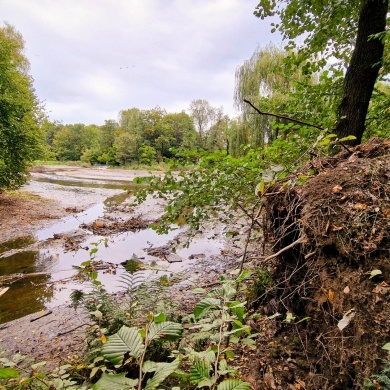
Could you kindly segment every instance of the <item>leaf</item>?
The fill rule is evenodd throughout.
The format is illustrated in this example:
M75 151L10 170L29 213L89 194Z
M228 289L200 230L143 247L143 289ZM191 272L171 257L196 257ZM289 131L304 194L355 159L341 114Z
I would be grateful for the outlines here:
M95 316L98 320L102 320L102 318L103 316L101 311L97 310L96 311L89 313Z
M147 381L145 388L145 390L151 390L155 389L170 375L179 367L180 361L179 359L175 359L173 362L169 363L157 363L157 369L154 374L152 378Z
M348 326L350 322L354 317L356 314L355 310L353 307L352 309L346 312L343 317L338 323L338 325L337 325L340 330L342 330L347 326Z
M152 361L145 361L143 364L142 368L142 372L144 373L151 372L155 372L157 369L157 363Z
M215 298L205 298L203 299L197 303L194 309L194 315L196 320L200 319L202 317L212 308L218 306L220 306L220 300Z
M143 340L139 333L138 328L134 327L130 328L125 326L123 326L117 333L113 335L108 337L107 343L103 345L102 352L105 358L114 364L121 364L123 357L125 353L129 352L131 356L137 358L140 356L144 346Z
M371 271L369 279L371 279L378 275L382 274L382 271L378 269L375 269Z
M244 280L248 278L251 274L251 271L247 270L243 270L240 274L235 281L236 283L240 283Z
M181 337L183 330L183 325L175 322L165 321L167 322L155 323L153 322L150 326L147 335L147 337L150 341L161 338L166 338L172 340L174 340Z
M198 384L204 380L211 379L210 373L211 369L211 364L208 360L204 359L200 359L198 357L190 368L190 374L189 379L191 384Z
M356 140L356 136L350 135L347 136L339 139L339 141L343 142L347 141Z
M122 373L114 375L110 375L103 373L101 378L95 384L93 387L94 390L129 390L136 387L138 384L138 379L130 379L125 377L126 373Z
M154 322L156 323L165 322L167 317L165 313L161 313L157 314L154 318Z
M390 351L390 343L387 343L381 348L386 350L389 351Z
M0 379L4 379L17 378L19 377L19 372L16 370L12 368L8 368L0 367Z
M237 379L226 379L217 386L217 390L251 390L251 388L250 384L246 382L242 382L241 380Z
M206 289L202 288L196 288L190 291L194 294L204 294L208 291Z

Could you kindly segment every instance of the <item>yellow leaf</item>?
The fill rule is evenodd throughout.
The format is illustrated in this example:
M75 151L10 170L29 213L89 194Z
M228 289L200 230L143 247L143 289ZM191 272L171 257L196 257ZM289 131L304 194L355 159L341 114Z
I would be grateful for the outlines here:
M328 297L329 301L333 302L334 298L334 292L331 290L329 290L328 293Z
M358 203L354 205L354 208L357 210L364 210L368 207L367 206L366 204Z
M105 344L107 341L106 336L103 334L101 334L100 338L102 343Z

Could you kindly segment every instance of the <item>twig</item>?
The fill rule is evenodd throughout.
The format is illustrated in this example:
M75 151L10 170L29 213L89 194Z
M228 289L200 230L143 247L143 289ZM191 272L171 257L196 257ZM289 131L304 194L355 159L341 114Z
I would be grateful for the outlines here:
M84 326L88 326L92 324L89 323L86 323L82 324L67 331L63 332L57 333L57 337L60 336L64 336L62 335L68 334Z
M278 256L288 250L294 247L299 244L304 242L304 238L302 237L300 237L300 238L287 246L283 248L276 253L265 258L264 261L267 261Z

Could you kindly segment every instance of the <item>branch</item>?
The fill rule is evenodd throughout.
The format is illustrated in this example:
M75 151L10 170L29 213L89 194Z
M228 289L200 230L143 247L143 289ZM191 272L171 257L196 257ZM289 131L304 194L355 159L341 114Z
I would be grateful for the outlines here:
M299 244L304 242L306 240L302 237L301 237L292 243L283 248L276 253L265 258L264 261L267 261L278 256L284 252L294 247Z
M324 129L316 125L315 125L305 122L298 120L285 116L261 111L256 107L249 101L246 99L243 100L243 101L248 104L254 109L261 115L265 115L275 117L281 119L283 119L294 122L299 124L308 126L316 128L320 130L324 130Z
M249 101L245 98L243 101L248 104L254 109L255 109L257 113L261 115L265 115L275 117L281 119L283 119L294 122L299 124L308 126L313 127L317 129L325 131L329 133L329 130L323 128L319 126L315 125L302 121L294 119L290 117L285 116L261 111L256 107ZM342 142L336 139L336 143L340 144L343 148L351 154L352 154L351 150Z

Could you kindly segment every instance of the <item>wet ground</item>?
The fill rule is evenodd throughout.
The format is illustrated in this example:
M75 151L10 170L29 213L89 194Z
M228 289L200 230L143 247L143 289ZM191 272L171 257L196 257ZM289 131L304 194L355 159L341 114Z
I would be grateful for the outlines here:
M152 256L148 254L151 248L164 246L184 231L183 227L164 235L158 235L151 228L126 230L115 234L116 227L132 218L137 218L148 223L157 220L163 209L163 204L158 200L151 199L140 207L132 208L128 207L132 194L139 189L131 181L138 173L119 171L118 180L113 180L117 171L77 169L56 171L51 169L44 172L32 173L31 180L24 190L60 202L66 210L75 211L56 222L38 229L31 235L14 237L10 240L0 243L0 281L10 289L0 298L0 323L4 323L41 310L48 310L57 306L70 303L70 294L74 289L83 290L87 288L84 279L78 277L75 267L92 258L101 265L98 278L104 285L108 292L119 292L121 275L127 272L121 264L135 256L145 264L153 264L161 269L159 273L150 271L150 277L159 277L185 271L195 263L194 255L211 256L219 253L222 246L222 236L212 233L194 240L188 248L179 247L174 261L169 262L163 256ZM99 234L99 222L104 227L110 224L112 232L104 228L104 235ZM97 249L96 253L90 254L93 248Z
M0 287L10 287L0 298L0 349L9 357L16 353L31 357L38 361L50 361L50 367L82 354L86 347L85 332L90 324L88 313L82 308L75 310L70 305L70 293L75 289L88 289L89 284L77 277L77 271L74 267L91 258L91 249L94 262L98 262L98 280L102 282L107 290L120 296L123 289L119 279L126 271L121 263L134 257L159 271L145 271L148 278L175 277L175 283L169 287L172 299L180 302L184 310L191 309L195 297L190 291L195 287L206 287L215 285L221 275L239 267L242 250L242 241L239 236L227 242L224 236L225 227L216 222L209 222L186 247L185 227L179 227L167 235L159 236L151 229L144 226L156 221L163 211L164 204L161 200L150 198L140 206L130 207L132 192L137 190L132 181L136 176L147 176L148 172L70 167L46 167L32 173L31 181L18 192L0 198Z

